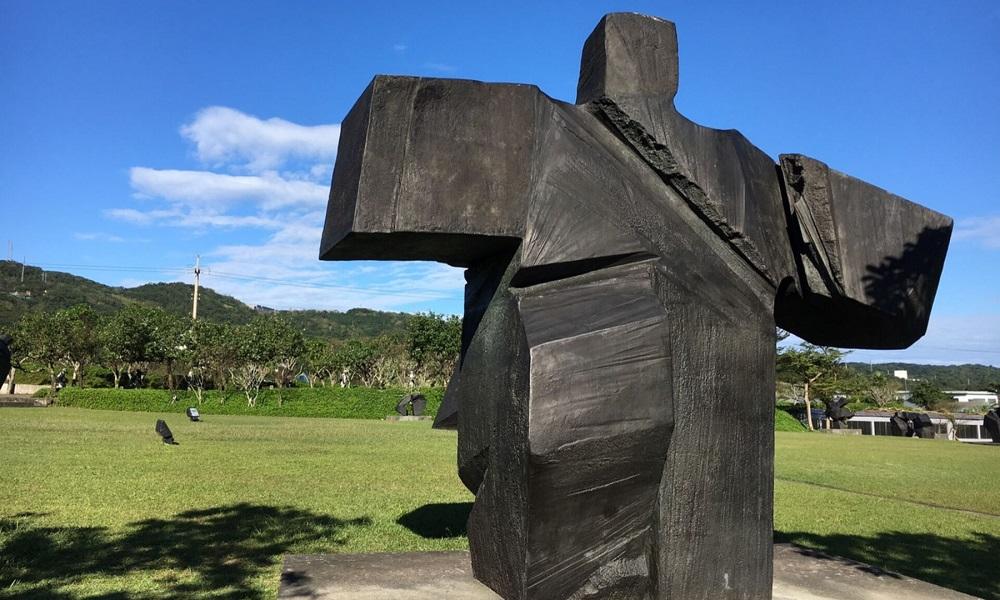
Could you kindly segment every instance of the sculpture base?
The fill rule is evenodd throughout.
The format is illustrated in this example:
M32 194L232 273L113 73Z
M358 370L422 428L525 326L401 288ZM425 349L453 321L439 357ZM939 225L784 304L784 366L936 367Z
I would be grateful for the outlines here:
M417 552L396 554L290 555L284 558L278 600L501 600L499 596L473 578L468 552ZM774 573L773 600L879 600L887 598L906 598L910 600L974 600L973 597L917 580L889 573L864 564L825 555L788 544L776 544L774 548Z

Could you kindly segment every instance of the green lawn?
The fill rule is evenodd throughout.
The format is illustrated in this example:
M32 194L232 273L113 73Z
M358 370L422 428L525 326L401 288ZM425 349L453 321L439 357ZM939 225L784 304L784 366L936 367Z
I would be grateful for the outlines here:
M43 409L0 409L0 598L100 598L104 600L143 600L157 598L274 598L282 553L366 552L465 548L464 521L472 499L455 475L455 433L430 430L427 423L386 423L375 421L214 415L197 424L175 414L166 417L181 446L159 445L152 426L159 415L64 408ZM1000 561L1000 449L933 441L777 433L775 537L851 557L987 598L1000 599L1000 586L990 579Z

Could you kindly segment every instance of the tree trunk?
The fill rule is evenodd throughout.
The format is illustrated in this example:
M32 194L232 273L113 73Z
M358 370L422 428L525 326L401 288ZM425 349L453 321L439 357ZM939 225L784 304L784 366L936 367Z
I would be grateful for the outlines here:
M15 381L15 377L17 369L16 367L11 367L10 373L8 379L8 394L14 394L16 390Z
M809 391L810 389L810 382L806 382L805 386L804 395L806 409L808 429L811 431L814 431L814 426L811 413L811 404Z

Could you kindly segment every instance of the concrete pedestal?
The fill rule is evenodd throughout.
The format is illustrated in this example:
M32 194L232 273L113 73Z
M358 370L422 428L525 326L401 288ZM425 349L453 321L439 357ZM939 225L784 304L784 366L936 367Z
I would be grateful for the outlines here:
M285 600L500 600L499 596L473 578L468 552L425 552L420 553L350 555L289 555L285 557L278 599ZM824 555L787 544L775 544L773 600L888 600L902 598L909 600L973 600L973 597L910 578L883 571L864 564Z

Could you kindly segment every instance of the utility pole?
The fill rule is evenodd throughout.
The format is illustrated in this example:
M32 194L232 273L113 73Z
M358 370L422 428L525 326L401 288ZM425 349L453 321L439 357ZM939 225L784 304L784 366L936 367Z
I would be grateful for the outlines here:
M13 261L13 242L12 240L8 240L8 256L7 260L9 261Z
M192 313L192 319L195 320L197 319L198 302L200 281L200 255L196 255L196 264L194 268L194 273L195 277L194 282L193 306Z

